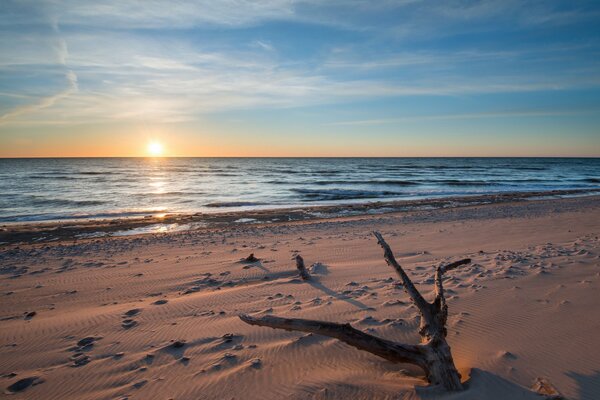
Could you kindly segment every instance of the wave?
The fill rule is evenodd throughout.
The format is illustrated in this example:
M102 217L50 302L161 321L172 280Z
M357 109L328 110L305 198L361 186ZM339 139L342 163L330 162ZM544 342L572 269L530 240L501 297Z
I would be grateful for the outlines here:
M253 202L239 201L232 201L228 202L216 202L205 204L205 207L216 208L238 207L253 206L257 206L268 205L268 203Z
M170 192L165 192L155 193L151 192L143 193L139 193L135 194L136 197L143 198L150 197L148 196L155 197L166 197L179 196L183 197L190 196L194 196L206 194L206 192L202 192L198 191L194 192L184 191L168 191Z
M431 169L438 170L436 169L453 170L461 170L481 168L480 166L462 166L440 165L424 165L415 164L411 165L389 165L373 166L373 169L381 169L393 171L402 170L424 170Z
M321 201L340 200L363 199L389 197L400 196L405 193L390 191L376 191L354 190L347 190L337 189L323 190L301 189L291 189L291 191L300 194L305 201Z
M311 185L325 186L330 185L378 185L401 186L436 185L459 186L493 186L507 184L509 185L531 183L555 183L556 180L530 178L532 179L524 179L504 180L500 179L496 180L474 180L452 179L433 179L429 180L425 179L412 180L398 179L375 179L371 180L357 179L326 179L301 182ZM298 181L288 180L271 180L264 183L276 185L285 185L298 184ZM600 180L593 178L583 180L589 183L598 183Z
M392 171L399 170L442 170L473 170L477 169L483 171L487 171L500 168L505 169L529 171L542 171L547 170L547 167L539 166L528 166L502 165L492 163L486 166L476 165L449 165L445 164L441 165L421 165L417 164L405 165L381 165L375 166L371 165L369 169L380 169Z
M83 213L79 212L75 213L63 213L53 212L30 214L11 215L5 216L0 216L0 222L17 222L40 221L76 220L110 219L123 218L127 218L145 216L154 214L160 211L142 210L137 211L104 211L96 213Z
M300 174L304 174L310 171L303 171L295 169L287 169L283 168L279 169L275 168L260 168L262 169L257 169L253 170L253 172L260 173L262 173L261 174L265 172L269 173L282 174L293 174L291 175Z
M94 200L77 200L54 198L50 198L34 197L29 200L30 204L38 206L87 206L98 206L108 203L104 201Z
M93 175L91 176L98 175L111 175L118 174L118 172L102 171L84 171L82 172L77 172L77 174L82 175Z
M74 180L83 179L74 176L66 175L61 175L41 174L37 174L35 175L31 175L26 177L29 179L34 179L53 180Z
M196 170L192 169L183 167L168 167L161 169L161 171L168 172L193 172Z
M419 185L422 183L417 181L395 180L353 180L350 179L346 180L322 180L310 181L306 183L322 186L331 185L354 185L358 184L367 185L375 185L379 184L382 185L405 186L410 186ZM269 184L282 185L297 184L297 182L293 181L274 180L266 182Z
M439 184L451 186L491 186L495 183L487 181L477 180L479 181L472 180L470 181L468 180L449 179L445 180L434 180L429 183L435 184Z
M311 182L317 185L342 184L363 184L376 185L378 184L383 185L406 186L411 186L418 185L421 183L416 181L396 180L333 180L329 181L324 180L320 181Z
M523 167L517 166L507 166L504 168L508 168L516 170L531 171L543 171L547 169L546 167L538 167L526 166L528 167L521 166Z

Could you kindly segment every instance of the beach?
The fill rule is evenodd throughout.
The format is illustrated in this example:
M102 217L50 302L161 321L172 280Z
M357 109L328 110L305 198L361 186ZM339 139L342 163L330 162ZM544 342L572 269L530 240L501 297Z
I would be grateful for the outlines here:
M544 377L568 399L599 399L600 319L600 195L568 198L540 198L432 208L387 209L385 213L315 216L289 221L255 221L196 227L187 230L139 235L88 237L66 235L36 244L32 233L0 246L0 384L7 397L29 399L307 399L385 399L540 399L528 389L536 378ZM391 362L323 336L251 326L238 319L241 313L315 319L343 323L377 336L404 343L418 343L418 315L373 236L374 229L383 234L401 264L427 299L432 299L434 267L468 256L473 262L447 274L445 285L449 311L447 339L467 390L443 395L429 387L418 367ZM298 253L303 257L313 277L310 281L299 280L293 259ZM252 253L259 261L243 261Z
M468 0L436 2L398 0L382 1L242 0L142 1L5 0L0 2L0 289L0 400L600 400L600 2Z

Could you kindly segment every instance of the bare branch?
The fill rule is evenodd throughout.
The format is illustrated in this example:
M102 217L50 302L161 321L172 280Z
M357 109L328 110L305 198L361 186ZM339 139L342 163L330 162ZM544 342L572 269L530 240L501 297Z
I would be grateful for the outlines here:
M305 266L303 258L300 255L296 255L295 259L296 261L296 266L299 272L300 276L303 280L309 280L312 278L311 277Z
M374 231L373 233L377 239L379 245L384 249L384 258L389 266L393 267L401 278L405 290L422 314L429 314L428 304L416 288L413 283L403 269L396 260L391 249L379 232Z
M254 317L246 314L240 314L240 319L248 324L269 327L276 329L282 329L290 331L297 331L308 332L335 338L358 349L366 351L379 356L389 361L396 363L408 363L417 365L426 370L427 366L424 346L418 345L401 344L373 336L353 328L350 324L340 324L329 322L313 320L290 318L284 318L273 316Z
M469 258L465 258L467 259L462 259L460 260L444 266L438 267L438 270L442 269L442 273L444 273L452 270L460 266L465 265L471 263L471 259Z
M436 271L435 282L437 295L433 303L427 302L418 291L408 276L396 260L391 249L379 232L373 232L384 252L384 257L388 265L394 268L400 277L406 291L421 314L419 331L422 343L418 345L402 344L376 337L356 329L349 324L340 324L322 321L268 316L256 317L245 314L240 315L240 319L249 324L293 331L308 332L334 338L354 347L374 354L392 362L413 364L422 368L429 382L434 385L440 385L449 391L458 391L463 389L459 373L455 367L450 348L446 340L447 306L444 299L442 279L444 273L465 264L469 263L471 259L464 259L448 265L439 267ZM306 269L302 257L298 255L296 259L296 265L301 277L305 279L310 279L310 275Z
M468 258L467 259L463 259L444 266L441 266L437 268L435 276L435 291L436 297L433 303L441 310L447 313L447 307L445 298L444 294L443 283L443 274L456 268L463 265L469 264L472 260Z

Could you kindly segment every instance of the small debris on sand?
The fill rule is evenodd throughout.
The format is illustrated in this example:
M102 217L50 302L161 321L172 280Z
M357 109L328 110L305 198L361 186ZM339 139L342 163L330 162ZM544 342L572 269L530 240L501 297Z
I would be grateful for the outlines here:
M252 263L257 262L261 259L256 258L254 255L254 253L251 253L249 256L243 259L242 260L242 261Z

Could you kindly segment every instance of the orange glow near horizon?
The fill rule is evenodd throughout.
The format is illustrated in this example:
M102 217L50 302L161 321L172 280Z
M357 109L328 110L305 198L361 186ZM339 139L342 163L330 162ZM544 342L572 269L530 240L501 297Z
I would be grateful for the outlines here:
M162 125L115 127L109 131L106 127L61 127L51 134L24 133L19 135L2 135L0 130L0 157L148 157L157 159L169 157L441 157L562 156L580 157L585 156L597 157L600 149L596 143L570 141L568 137L552 140L538 140L534 138L527 138L525 132L514 133L509 140L503 139L499 135L482 135L475 132L455 132L431 133L421 132L417 135L401 132L378 139L379 133L373 132L368 140L361 134L332 131L326 134L317 130L306 134L295 130L284 135L278 131L264 127L259 130L249 127L242 133L236 130L207 124L200 129ZM520 147L515 148L515 136L519 136Z

